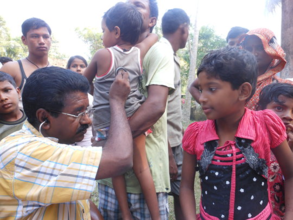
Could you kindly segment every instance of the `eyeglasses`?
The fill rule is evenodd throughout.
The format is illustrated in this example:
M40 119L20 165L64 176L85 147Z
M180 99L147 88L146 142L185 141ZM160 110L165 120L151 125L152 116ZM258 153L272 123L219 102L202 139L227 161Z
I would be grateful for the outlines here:
M84 118L85 115L88 115L86 116L91 117L93 113L93 109L90 107L88 107L85 111L80 113L76 115L63 112L53 111L54 110L49 110L47 111L59 113L65 115L73 117L76 119L79 119L79 121Z

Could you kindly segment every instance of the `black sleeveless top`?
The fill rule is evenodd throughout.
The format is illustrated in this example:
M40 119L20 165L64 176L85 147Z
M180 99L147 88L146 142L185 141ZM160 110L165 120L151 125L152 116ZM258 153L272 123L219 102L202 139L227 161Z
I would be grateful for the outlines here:
M22 77L21 82L21 83L19 87L20 90L22 90L23 85L24 87L25 81L27 78L26 74L25 74L21 60L17 60L18 63L20 68L21 74L21 79Z

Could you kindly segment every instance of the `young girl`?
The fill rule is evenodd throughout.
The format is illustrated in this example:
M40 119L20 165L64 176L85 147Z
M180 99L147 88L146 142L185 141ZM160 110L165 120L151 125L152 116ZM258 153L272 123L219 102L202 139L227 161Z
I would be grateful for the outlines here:
M84 57L77 55L70 57L67 63L66 68L83 75L84 70L85 70L88 65L87 62Z
M138 109L145 99L145 98L140 92L141 77L142 73L141 66L141 61L148 50L158 39L156 35L151 34L142 42L134 47L137 42L141 31L142 21L141 15L133 5L125 3L118 3L106 12L103 18L102 25L103 33L103 44L108 49L101 49L95 54L89 66L86 70L84 74L91 83L95 76L94 87L94 102L93 106L94 110L93 126L96 133L96 139L99 145L103 145L103 140L106 140L110 121L110 110L108 98L109 90L112 83L115 78L117 72L122 68L129 73L131 91L125 105L126 114L129 118ZM151 219L160 219L160 215L158 205L155 188L147 160L145 146L145 134L134 138L134 163L133 168L142 188L143 193L151 215ZM113 185L122 215L123 219L132 219L127 202L127 196L125 188L125 182L123 176L113 178Z
M195 219L194 177L198 166L201 182L201 198L199 219L235 219L239 220L248 219L258 220L271 219L279 219L273 213L268 192L268 167L270 159L270 150L272 150L279 162L284 174L286 185L286 201L287 209L285 219L293 219L293 195L293 155L286 141L285 127L276 114L269 110L255 112L244 107L255 91L257 72L257 64L253 55L249 52L233 47L210 52L203 59L197 72L200 91L200 102L203 110L209 120L201 122L192 123L186 130L183 140L184 156L182 178L180 193L180 199L185 219Z
M262 110L265 109L269 109L275 112L283 122L286 128L287 138L288 144L292 151L293 147L293 91L293 85L285 83L272 83L261 90L259 98L258 109ZM283 175L278 162L275 157L273 153L271 153L271 156L269 169L270 195L273 209L275 214L281 217L284 217L285 211L285 205L284 184Z

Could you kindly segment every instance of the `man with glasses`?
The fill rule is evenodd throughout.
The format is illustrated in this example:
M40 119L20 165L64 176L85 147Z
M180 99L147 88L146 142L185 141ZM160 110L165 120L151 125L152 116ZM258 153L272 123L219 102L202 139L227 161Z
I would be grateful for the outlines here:
M109 137L104 147L82 148L71 144L82 140L87 129L91 122L90 117L91 112L87 95L89 88L88 80L79 74L62 68L54 67L50 67L37 70L29 77L23 91L23 100L24 110L28 119L21 130L14 133L2 140L0 146L0 218L9 219L91 219L90 207L94 207L89 200L90 195L95 187L95 180L122 174L132 166L132 137L124 109L125 101L130 91L127 73L121 70L118 74L111 88L109 96L111 111L111 127L109 131Z

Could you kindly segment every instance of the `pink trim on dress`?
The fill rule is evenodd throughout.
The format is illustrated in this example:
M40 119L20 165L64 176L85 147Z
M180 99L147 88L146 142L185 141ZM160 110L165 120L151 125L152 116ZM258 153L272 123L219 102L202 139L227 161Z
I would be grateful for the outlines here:
M107 75L110 71L112 67L113 61L112 57L112 53L107 47L106 49L110 52L111 56L111 63L109 68L106 73L103 74L99 76L96 75L97 78L103 77L103 76Z

